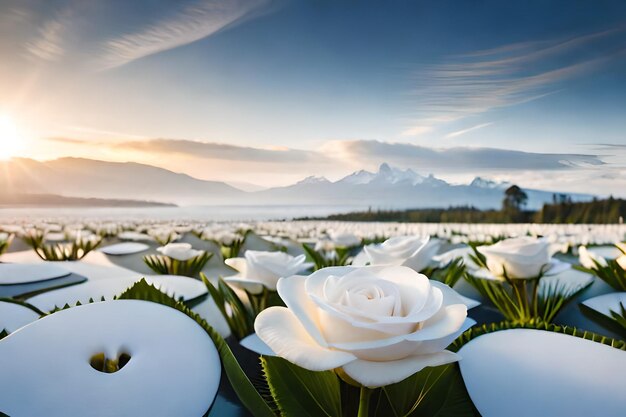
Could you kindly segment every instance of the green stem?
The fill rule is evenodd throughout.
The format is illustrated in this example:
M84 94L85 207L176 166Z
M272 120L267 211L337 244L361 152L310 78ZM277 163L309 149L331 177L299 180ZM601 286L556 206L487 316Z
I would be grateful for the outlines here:
M369 407L371 395L374 391L366 387L362 386L360 392L359 407L357 417L368 417L369 413Z

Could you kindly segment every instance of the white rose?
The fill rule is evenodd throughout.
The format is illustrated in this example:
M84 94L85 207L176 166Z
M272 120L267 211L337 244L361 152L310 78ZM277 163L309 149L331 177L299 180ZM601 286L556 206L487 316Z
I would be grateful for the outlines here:
M505 273L510 279L530 279L538 277L540 275L554 275L569 268L569 264L553 259L551 253L551 245L547 240L528 237L519 237L502 240L493 245L477 247L477 250L486 257L486 262L490 275L482 273L483 277L502 279Z
M363 248L362 255L358 256L352 264L356 266L373 265L386 265L407 266L419 272L430 266L433 262L433 258L437 253L441 244L439 240L430 238L429 236L400 236L391 238L380 244L368 245Z
M342 247L347 248L357 246L361 244L362 240L357 236L351 233L331 233L330 238L335 247Z
M303 368L314 371L322 371L340 368L351 378L364 386L377 387L399 382L426 367L441 365L457 361L459 356L444 349L475 322L467 317L467 308L457 293L446 285L429 279L409 268L401 266L386 267L332 267L319 270L309 276L295 276L279 280L277 290L287 307L272 307L261 312L254 323L257 336L277 355Z
M249 250L244 253L245 258L234 258L226 259L225 263L239 272L236 276L223 279L233 285L246 290L253 294L261 293L265 287L272 291L276 291L277 282L281 278L298 274L312 267L313 263L307 263L305 255L300 255L295 257L283 252L277 252L255 251Z
M204 251L193 249L191 244L187 243L170 243L166 245L158 248L157 247L157 251L166 256L173 259L181 261L186 261L201 255Z
M588 249L584 246L580 246L578 249L579 257L579 261L581 265L585 268L590 269L596 269L597 267L595 261L602 267L607 266L607 261L601 256Z

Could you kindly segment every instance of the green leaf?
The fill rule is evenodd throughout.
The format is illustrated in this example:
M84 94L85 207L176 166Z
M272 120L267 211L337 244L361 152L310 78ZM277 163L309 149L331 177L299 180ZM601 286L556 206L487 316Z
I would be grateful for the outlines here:
M341 407L340 384L339 379L333 371L315 372L303 369L279 357L268 357L262 356L261 360L264 372L272 395L283 417L341 417Z
M611 316L606 315L588 307L580 302L579 307L582 313L590 319L609 330L617 334L625 340L626 340L626 310L623 304L620 303L620 311L610 311Z
M146 255L143 259L147 266L158 274L162 274L179 275L191 277L196 277L213 255L211 252L204 251L203 253L195 257L185 261L178 260L162 255Z
M470 398L461 376L458 364L450 364L436 367L429 367L408 378L401 382L384 387L383 391L386 398L381 399L377 416L382 417L392 415L398 417L420 416L439 417L474 417L479 415Z
M142 279L118 297L116 299L129 299L142 300L154 302L177 309L196 321L207 333L213 341L219 353L224 370L233 389L244 406L256 417L275 417L275 414L262 397L256 390L238 363L235 357L226 342L217 331L210 326L202 317L188 309L185 305L166 295Z

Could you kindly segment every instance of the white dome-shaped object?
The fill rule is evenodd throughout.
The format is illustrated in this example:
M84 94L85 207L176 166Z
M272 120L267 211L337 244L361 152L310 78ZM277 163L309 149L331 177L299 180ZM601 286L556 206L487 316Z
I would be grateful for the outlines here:
M29 308L10 302L0 301L0 331L5 330L10 333L38 319L39 315Z
M138 276L90 280L84 283L43 293L28 299L29 303L44 311L50 311L58 307L62 307L66 304L75 305L78 301L85 305L89 300L100 301L103 296L105 300L111 300L125 291L144 277ZM207 289L201 281L189 277L168 275L145 276L145 281L152 285L169 296L186 301L197 298L207 293Z
M621 309L620 302L626 309L626 292L620 292L616 293L611 293L598 296L588 299L582 302L585 306L602 314L611 317L611 311L618 313L621 313Z
M119 300L91 304L60 311L24 327L0 341L0 411L13 417L32 416L64 417L69 416L94 417L140 416L201 416L208 410L218 390L221 368L218 353L211 339L198 324L181 312L159 304L136 300ZM127 353L131 358L126 365L115 373L108 374L97 371L90 364L91 356L104 352L106 358L115 359Z
M100 248L99 251L105 254L115 256L127 255L139 253L143 252L149 249L149 247L147 244L135 242L122 242L124 243L119 243Z
M603 344L568 335L539 330L523 329L513 329L495 332L478 337L464 346L458 353L462 358L459 363L464 382L475 406L483 417L525 417L548 416L586 417L591 416L616 417L623 416L626 409L626 398L623 394L623 379L626 374L626 352Z
M0 263L0 285L21 284L44 281L52 279L59 278L69 275L71 272L59 266L50 263L26 264Z

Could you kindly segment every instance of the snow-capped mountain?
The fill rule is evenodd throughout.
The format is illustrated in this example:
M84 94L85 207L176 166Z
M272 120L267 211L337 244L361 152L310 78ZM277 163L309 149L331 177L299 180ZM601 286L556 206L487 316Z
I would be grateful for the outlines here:
M509 182L498 182L480 177L476 177L471 181L470 186L481 188L498 189L505 189L513 185Z
M410 169L398 169L383 162L377 172L360 170L336 181L332 182L323 177L309 177L291 186L271 188L254 194L256 203L266 202L274 204L349 205L380 208L437 208L455 206L472 206L483 209L497 208L501 207L504 192L511 184L477 177L468 185L453 185L432 175L423 176ZM552 201L553 192L549 191L526 189L529 209L536 209ZM581 201L590 200L593 196L577 194L571 196L573 200Z
M468 185L453 185L432 175L423 176L410 169L399 169L383 163L376 173L362 170L333 182L324 177L312 176L290 186L272 188L256 191L244 191L220 182L202 180L153 166L134 163L119 163L73 158L64 158L51 161L39 161L22 159L0 162L3 171L12 173L11 180L0 175L0 191L7 195L12 193L33 194L57 194L67 197L116 199L137 199L186 205L345 205L389 209L412 208L432 208L468 205L483 209L501 207L504 190L511 184L476 178ZM548 202L552 202L553 192L540 190L525 189L528 196L528 208L535 209ZM591 195L569 194L574 201L591 200Z

